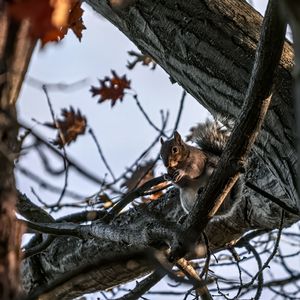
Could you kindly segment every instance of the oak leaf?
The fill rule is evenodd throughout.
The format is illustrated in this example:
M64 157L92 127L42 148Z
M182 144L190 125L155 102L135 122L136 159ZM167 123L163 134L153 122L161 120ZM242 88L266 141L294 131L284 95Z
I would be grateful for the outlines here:
M81 7L81 2L79 1L73 1L73 2L70 9L68 17L67 24L61 28L61 31L64 37L66 35L69 29L71 29L77 38L81 41L82 35L82 30L85 30L86 28L83 22L82 16L84 11Z
M97 87L91 86L90 92L92 93L92 97L96 96L100 96L98 103L101 103L107 100L111 100L111 106L113 107L118 99L122 101L125 94L124 95L124 90L127 89L131 89L130 85L131 81L126 79L126 75L121 76L120 78L114 70L111 71L113 76L111 78L107 77L106 76L103 80L99 80L100 84L100 87Z
M47 41L57 41L61 35L60 31L52 22L52 16L54 12L54 7L51 5L49 0L38 0L40 1L32 0L21 0L9 3L9 13L12 18L18 21L21 21L27 19L31 22L31 27L30 34L31 38L35 40L40 38L43 46Z
M80 42L81 41L82 35L82 30L86 29L85 24L84 26L82 16L84 11L83 10L81 7L81 2L77 1L75 1L74 5L73 5L69 15L68 26L68 28L72 29L72 30Z
M78 109L76 113L72 107L70 107L70 110L62 109L62 114L63 118L55 120L55 124L51 123L45 123L46 126L53 128L58 129L58 133L56 139L52 143L60 148L65 147L63 146L68 145L72 142L76 141L78 135L85 133L86 127L87 122L85 117L81 113Z
M51 41L57 41L62 40L70 27L79 39L81 39L81 30L85 29L85 28L82 22L82 15L83 11L80 7L81 3L77 0L14 0L9 5L9 15L14 19L18 21L29 20L31 25L30 30L30 35L33 40L41 39L42 46Z

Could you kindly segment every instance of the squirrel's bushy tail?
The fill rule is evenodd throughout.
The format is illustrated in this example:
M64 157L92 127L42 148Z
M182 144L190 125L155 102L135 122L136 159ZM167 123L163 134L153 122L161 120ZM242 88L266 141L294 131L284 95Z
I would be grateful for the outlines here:
M216 120L211 121L207 119L205 123L201 123L191 129L191 133L188 137L188 139L196 143L203 151L212 153L219 156L221 155L224 149L230 135L230 131L227 127Z

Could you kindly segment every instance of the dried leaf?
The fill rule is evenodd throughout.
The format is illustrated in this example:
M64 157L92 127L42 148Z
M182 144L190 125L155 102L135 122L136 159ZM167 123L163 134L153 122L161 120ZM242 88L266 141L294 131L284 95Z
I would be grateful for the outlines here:
M86 29L85 24L84 26L82 16L84 11L83 10L81 7L81 2L77 1L76 1L72 8L69 16L68 27L73 31L77 38L81 41L82 35L82 30Z
M47 42L53 41L57 42L62 39L63 39L69 28L71 28L79 39L81 39L81 31L85 28L82 22L82 16L83 10L80 8L81 2L77 0L20 0L9 3L9 13L11 17L18 21L21 21L27 19L30 21L31 25L30 35L33 40L40 39L43 47Z
M22 0L20 1L15 1L9 4L9 13L11 17L18 21L21 21L25 19L29 19L31 24L31 29L30 34L33 39L41 39L43 44L49 40L53 40L57 41L57 37L60 36L60 32L58 28L52 23L52 16L55 8L51 5L49 0L38 0L40 1L32 0Z
M65 26L61 27L61 32L64 37L67 33L70 28L74 33L77 38L81 41L82 35L82 30L85 30L86 28L83 22L82 16L84 11L81 7L81 2L79 1L73 1L73 3L70 9L68 17L67 23Z
M69 17L69 13L72 5L73 0L50 0L50 4L54 9L53 11L51 20L53 25L57 28L59 28L63 26L67 26Z
M112 72L113 78L105 77L104 80L99 80L100 84L100 87L96 87L92 86L90 90L91 94L92 92L92 97L96 96L100 96L98 103L101 103L107 100L111 100L111 106L113 107L118 99L122 102L124 95L124 90L126 89L130 89L130 83L132 82L127 80L126 75L119 77L116 72L112 70Z
M64 145L68 145L72 142L76 140L78 135L85 133L86 125L87 122L85 117L81 115L81 113L78 109L76 113L71 106L69 112L67 109L63 109L62 112L63 119L57 119L55 124L51 123L45 123L44 125L54 128L59 128L58 133L56 139L52 143L60 148L62 148Z

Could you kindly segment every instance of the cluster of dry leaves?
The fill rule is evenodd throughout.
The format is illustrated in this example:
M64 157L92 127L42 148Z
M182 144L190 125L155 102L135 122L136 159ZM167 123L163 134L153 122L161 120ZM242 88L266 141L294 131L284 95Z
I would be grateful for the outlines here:
M83 11L81 7L81 1L77 0L16 0L8 2L8 13L10 17L16 21L22 22L26 20L30 22L30 35L33 40L37 40L40 39L42 46L51 41L59 41L64 38L70 28L72 30L79 40L81 40L82 32L85 28L82 18Z

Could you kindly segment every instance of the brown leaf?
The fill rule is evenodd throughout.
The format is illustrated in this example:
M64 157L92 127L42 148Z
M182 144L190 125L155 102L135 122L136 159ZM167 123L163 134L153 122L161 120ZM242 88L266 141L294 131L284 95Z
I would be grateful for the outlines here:
M80 8L81 2L77 0L16 0L9 4L9 13L12 18L18 21L28 19L31 24L30 35L33 40L40 39L43 47L47 42L53 41L57 42L62 39L63 39L69 28L73 30L76 36L81 40L81 31L85 28L82 22L82 16L83 10Z
M100 87L96 88L98 87L91 86L90 92L92 93L92 97L99 95L100 97L98 103L102 103L106 100L111 100L111 106L113 107L118 99L122 102L124 95L124 90L126 89L130 89L130 83L132 82L127 80L126 75L119 77L116 72L112 70L112 72L113 78L105 77L104 80L99 80L100 84Z
M21 0L9 3L9 13L11 17L18 21L21 21L25 19L29 20L31 24L31 29L30 34L32 39L41 39L43 44L50 40L57 40L60 35L60 31L52 22L52 16L55 8L51 5L49 0L38 0L40 1L32 0Z
M82 34L82 30L85 30L86 28L83 22L82 16L84 11L83 10L81 7L81 2L77 1L76 2L74 6L73 6L69 16L69 20L68 22L69 28L71 28L74 33L81 42Z
M84 11L81 7L81 2L76 0L76 1L73 0L73 2L70 9L68 17L67 24L61 28L61 31L64 37L67 33L69 28L70 29L71 29L79 40L80 41L81 41L82 35L82 30L85 30L86 28L83 22L82 16Z
M72 142L76 140L78 135L85 133L86 125L87 122L85 117L81 115L81 111L77 110L77 114L71 106L69 112L67 109L63 109L62 112L63 119L57 119L55 124L51 123L45 123L45 125L54 128L59 128L58 133L56 139L52 143L60 148L61 148L65 145L69 145Z

